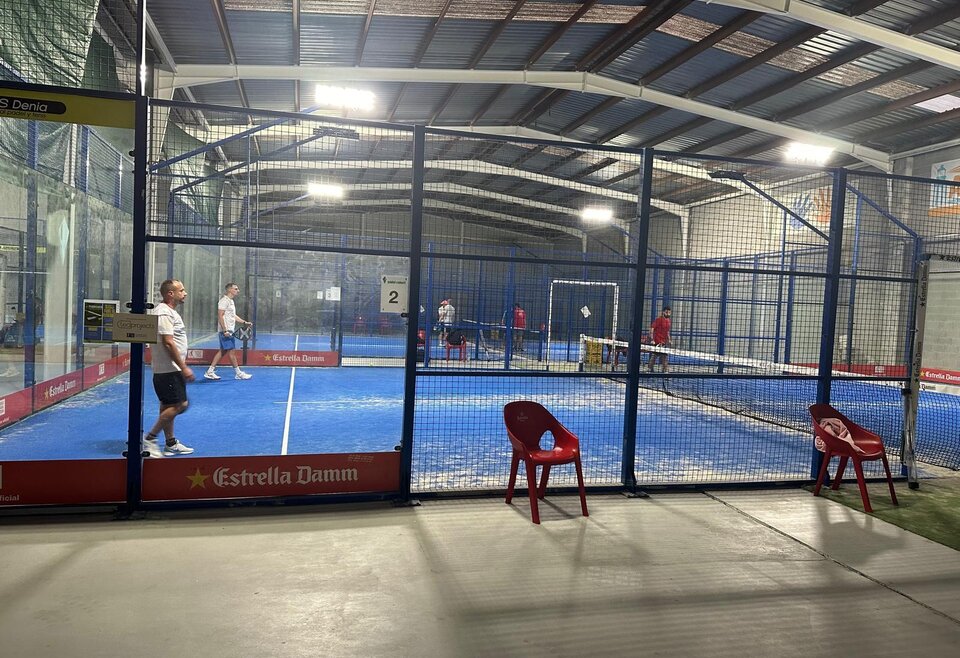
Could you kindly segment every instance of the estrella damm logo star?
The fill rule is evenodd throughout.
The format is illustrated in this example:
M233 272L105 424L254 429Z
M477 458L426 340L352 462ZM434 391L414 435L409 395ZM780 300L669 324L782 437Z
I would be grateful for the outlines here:
M268 353L269 354L264 354L263 357L265 361L272 361L273 359L273 355Z
M201 488L205 488L205 480L209 478L209 475L202 474L198 467L194 474L185 476L191 483L190 489L199 487Z

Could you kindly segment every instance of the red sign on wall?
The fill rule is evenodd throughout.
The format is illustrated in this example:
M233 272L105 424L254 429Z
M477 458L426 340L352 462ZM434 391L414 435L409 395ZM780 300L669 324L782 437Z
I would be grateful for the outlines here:
M44 408L82 391L82 377L81 372L77 371L34 385L35 393L35 410Z
M247 352L247 364L254 366L278 366L301 367L325 367L338 365L338 353L334 351L298 351L276 350L252 350Z
M0 427L16 421L30 414L32 410L32 389L26 389L9 394L0 398Z
M113 377L117 374L116 367L116 359L111 358L104 362L85 367L83 371L83 388L86 390L103 382Z
M144 463L142 496L144 501L237 498L397 491L399 487L400 456L398 452L375 453L268 456L258 457L229 457L148 459Z
M0 506L59 504L117 503L126 500L126 459L92 460L8 461L0 462Z

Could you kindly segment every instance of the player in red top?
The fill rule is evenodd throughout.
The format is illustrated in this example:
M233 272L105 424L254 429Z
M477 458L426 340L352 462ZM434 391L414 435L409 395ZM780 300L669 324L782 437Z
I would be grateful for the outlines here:
M513 331L515 350L519 352L523 352L523 342L526 325L526 315L525 311L519 303L516 302L513 313Z
M671 328L671 319L672 312L670 306L665 306L660 315L652 322L650 330L651 332L652 343L657 346L670 347L672 343L670 334ZM661 352L651 351L648 363L648 368L652 373L655 361L659 359L662 366L662 372L668 372L668 354Z

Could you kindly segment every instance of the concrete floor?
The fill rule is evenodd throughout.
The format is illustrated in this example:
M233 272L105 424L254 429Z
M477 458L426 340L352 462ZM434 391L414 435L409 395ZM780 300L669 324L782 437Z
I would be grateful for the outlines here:
M381 505L153 514L141 521L115 522L104 518L0 519L0 656L483 656L887 656L960 656L960 553L801 490L790 491L663 494L643 500L601 495L588 498L592 516L580 518L576 497L551 497L541 507L543 526L532 526L525 497L509 508L500 499L429 501L419 508L393 508Z

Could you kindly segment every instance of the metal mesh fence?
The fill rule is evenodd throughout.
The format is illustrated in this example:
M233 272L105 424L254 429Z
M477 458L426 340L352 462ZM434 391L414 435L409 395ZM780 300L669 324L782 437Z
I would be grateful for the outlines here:
M0 31L5 35L0 44L0 79L102 91L132 92L135 86L136 64L136 28L137 0L6 0L0 18Z

